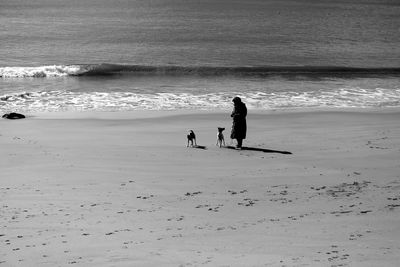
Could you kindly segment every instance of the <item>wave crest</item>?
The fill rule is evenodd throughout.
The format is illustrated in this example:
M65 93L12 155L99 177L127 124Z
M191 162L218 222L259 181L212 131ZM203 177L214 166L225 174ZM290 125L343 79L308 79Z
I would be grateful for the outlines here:
M341 88L333 91L284 92L249 92L245 93L235 92L226 92L202 94L180 93L167 93L145 94L129 92L98 92L84 93L64 91L53 91L31 92L0 96L0 109L18 111L55 111L78 110L98 110L109 111L132 110L177 110L181 109L194 110L223 110L230 109L232 95L239 95L250 109L267 110L301 108L355 108L400 107L400 89L390 89L378 88L373 90L360 88Z
M207 66L157 66L135 65L107 64L88 64L84 65L58 65L34 67L4 67L0 68L0 77L6 78L47 77L78 76L104 76L120 74L130 75L177 76L188 76L192 75L205 76L220 76L224 75L239 76L267 76L271 75L292 76L300 75L307 76L319 76L323 77L350 76L381 75L400 75L400 68L362 68L334 66L239 66L229 67Z
M81 71L81 66L77 65L48 65L50 66L30 67L0 67L0 77L5 78L33 78L54 77L60 77L65 76L78 75Z

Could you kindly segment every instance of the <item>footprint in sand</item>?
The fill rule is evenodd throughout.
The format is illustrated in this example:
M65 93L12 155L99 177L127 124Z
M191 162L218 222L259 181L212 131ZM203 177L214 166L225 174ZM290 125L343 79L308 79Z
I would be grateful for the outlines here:
M350 210L342 210L338 211L334 211L329 213L332 214L336 216L341 216L339 215L351 213L354 211Z
M148 196L137 196L137 199L144 199L144 200L154 197L154 195L150 195Z
M350 255L342 252L344 252L343 248L342 250L339 249L337 245L332 245L331 248L332 249L324 254L331 256L326 259L330 262L335 262L335 264L331 266L342 266L346 265L344 263L340 263L340 261L347 260ZM322 252L317 252L320 253Z
M184 218L184 216L178 216L180 217L170 218L166 220L168 221L172 221L173 220L178 221L182 221Z
M196 191L198 192L194 192L192 193L188 192L184 195L187 196L193 196L203 193L200 191Z
M366 181L360 182L354 181L356 182L350 183L343 183L336 186L329 187L331 188L325 191L328 196L335 197L349 197L357 194L362 192L371 182Z
M365 211L360 211L360 214L366 214L372 212L372 210L363 210Z
M390 204L385 207L387 208L391 211L392 211L396 208L400 207L400 204Z
M247 190L242 190L238 192L232 190L228 190L228 193L232 194L230 195L235 195L239 193L242 194L248 192Z
M218 206L213 208L209 208L208 211L218 212L220 207L224 205L219 204L221 205Z
M242 200L245 202L239 202L238 205L246 206L249 207L247 206L252 206L258 201L259 201L258 199L254 199L246 198Z
M204 205L198 205L194 208L200 208L207 207L211 206L206 204Z

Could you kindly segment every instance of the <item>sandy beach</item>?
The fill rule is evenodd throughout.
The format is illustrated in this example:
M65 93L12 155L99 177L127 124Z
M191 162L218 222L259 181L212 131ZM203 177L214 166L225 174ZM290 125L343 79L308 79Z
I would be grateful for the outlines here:
M259 113L248 111L248 136L244 143L245 147L270 149L269 153L251 150L234 150L216 147L217 126L227 127L224 133L228 145L231 120L228 113L134 112L36 114L22 120L0 120L0 266L252 266L398 266L400 259L400 115L398 111L378 112L313 112ZM186 148L186 133L192 128L197 135L197 143L207 149Z

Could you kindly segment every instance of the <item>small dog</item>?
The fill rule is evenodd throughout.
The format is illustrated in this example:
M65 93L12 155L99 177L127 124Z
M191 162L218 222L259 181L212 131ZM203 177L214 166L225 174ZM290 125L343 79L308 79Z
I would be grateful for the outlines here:
M225 146L226 146L224 138L223 132L225 129L226 128L218 127L217 137L217 141L216 145L218 146L219 144L219 147L222 147L222 143L224 147Z
M190 130L187 136L187 147L189 147L189 142L190 144L191 147L196 146L197 146L196 140L196 136L193 130Z

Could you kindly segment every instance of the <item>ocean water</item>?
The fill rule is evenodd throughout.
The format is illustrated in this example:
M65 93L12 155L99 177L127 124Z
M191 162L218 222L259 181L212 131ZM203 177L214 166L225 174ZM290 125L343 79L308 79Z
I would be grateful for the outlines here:
M225 110L231 108L231 97L238 95L242 97L250 109L268 110L322 108L331 109L354 108L391 108L400 106L400 3L396 0L217 0L114 0L0 0L0 112L24 112L80 110L167 110L174 109Z

